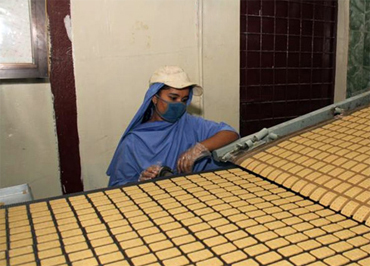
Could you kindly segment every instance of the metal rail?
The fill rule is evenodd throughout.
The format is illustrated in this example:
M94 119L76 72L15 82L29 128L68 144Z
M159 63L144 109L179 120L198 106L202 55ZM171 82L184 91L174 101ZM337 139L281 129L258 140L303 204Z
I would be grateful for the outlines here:
M296 118L272 127L270 128L264 128L260 131L242 138L232 143L212 152L212 155L215 160L221 162L232 162L236 154L244 153L275 140L298 131L334 118L339 115L342 115L353 110L370 104L370 91L369 91L350 98L338 103L333 104Z

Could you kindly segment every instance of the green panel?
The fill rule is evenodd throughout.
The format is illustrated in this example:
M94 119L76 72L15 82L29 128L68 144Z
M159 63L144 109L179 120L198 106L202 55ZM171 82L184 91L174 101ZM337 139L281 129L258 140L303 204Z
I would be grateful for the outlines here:
M363 85L365 89L370 89L370 67L365 66L363 69ZM370 58L370 53L369 56Z
M366 6L365 4L365 0L352 0L350 4L350 29L353 30L362 30L363 26L364 28L365 14L365 10Z
M350 97L362 91L370 86L370 0L350 0L350 21L349 44L348 58L347 81L347 97Z
M363 61L363 65L369 67L370 67L370 32L365 32L364 37L364 44Z
M355 66L359 66L363 64L364 52L364 33L359 31L351 31L350 34L349 52L348 59L348 63L349 67Z
M347 79L347 96L350 97L357 94L355 93L363 90L363 72L362 68L356 67L352 67L350 68L349 69Z
M370 0L366 0L366 4L365 17L365 31L369 33L370 33Z

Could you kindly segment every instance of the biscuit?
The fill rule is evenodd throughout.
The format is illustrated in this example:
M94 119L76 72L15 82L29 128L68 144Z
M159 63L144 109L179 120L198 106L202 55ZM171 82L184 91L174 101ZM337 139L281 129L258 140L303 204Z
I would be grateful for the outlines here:
M221 256L222 259L229 265L233 263L247 258L247 255L243 252L239 250L236 251L222 255Z
M49 258L41 260L40 262L42 266L47 266L58 265L66 262L65 257L63 255L59 255L59 256Z
M54 248L43 251L39 251L38 254L38 256L40 260L48 258L53 257L60 255L62 255L62 251L60 247L56 247L58 248Z
M178 246L196 241L196 239L191 235L184 235L186 236L182 236L175 238L173 238L172 241Z
M37 238L37 243L41 243L48 242L50 241L59 239L59 237L57 233L53 233L49 234L37 237L36 240Z
M12 242L24 239L32 238L32 235L30 231L26 231L28 232L25 232L17 234L11 234L10 237L10 241Z
M322 260L323 259L331 256L335 254L335 252L334 250L327 247L322 247L311 251L310 253L316 257L317 258Z
M117 252L115 252L103 255L98 256L100 261L103 265L113 262L125 259L120 251Z
M116 227L111 229L112 234L117 235L122 233L126 233L131 231L133 230L131 226L127 225L123 225L123 226Z
M339 254L334 256L333 256L329 258L323 259L325 260L323 261L329 265L343 265L347 264L350 260L347 258Z
M29 239L18 240L20 241L14 241L10 243L10 248L12 249L16 249L21 247L30 246L33 244L33 239L31 238L27 238ZM1 251L5 249L0 248L0 252ZM4 247L6 246L5 244Z
M38 242L37 247L37 249L40 251L46 250L48 249L55 248L60 246L60 241L58 240L54 240L52 241L51 241L39 244Z
M108 231L104 230L102 231L95 232L91 233L88 233L87 236L90 241L96 239L106 237L110 236L109 235Z
M163 261L163 263L165 266L176 265L188 265L189 261L185 256L179 256L179 257L168 259Z
M33 252L33 250L32 246L26 246L26 247L15 249L13 249L9 250L9 258L27 254ZM0 259L5 259L5 252L1 253ZM4 257L1 257L2 256Z
M193 232L193 233L205 230L211 228L210 225L209 225L206 223L198 223L200 224L191 225L189 228L189 230Z
M93 254L91 250L87 249L87 250L80 251L69 254L68 255L70 261L73 262L80 260L81 260L93 257Z
M181 255L181 254L180 250L174 247L165 250L159 251L155 253L158 258L162 261L167 259L176 257Z
M91 266L95 266L99 265L97 260L95 259L97 258L87 258L89 259L85 259L78 261L72 263L72 266L83 266L87 265ZM120 264L123 266L124 266L124 264Z
M38 236L42 236L44 235L56 233L56 228L54 227L50 227L48 228L47 228L35 230L35 233L38 238Z
M15 257L10 258L10 265L22 265L26 263L35 262L35 256L32 252L31 254L23 255Z
M215 236L204 240L204 242L207 246L212 247L217 245L222 244L227 242L227 239L225 237L218 235L219 236Z
M236 246L230 243L226 243L224 244L223 244L212 247L212 250L215 254L220 255L231 252L236 250L237 248Z
M101 246L103 247L98 247L94 249L96 254L99 256L102 255L109 253L115 252L118 251L118 248L116 244L109 244L111 245Z
M73 245L77 243L84 242L86 241L85 237L82 235L80 236L76 236L68 238L63 239L63 241L64 245L68 246L69 245Z
M179 228L181 229L170 230L172 231L166 231L166 234L171 238L175 238L175 237L188 234L188 231L185 229L183 228Z
M79 251L88 249L87 243L85 242L81 242L79 243L70 245L66 245L64 248L65 250L68 254Z
M150 228L145 228L137 231L140 236L143 237L150 235L152 235L160 232L158 228L154 227L148 227Z
M139 265L137 266L145 265L147 264L156 262L157 260L156 256L152 254L148 254L133 258L132 261L134 265ZM170 265L175 265L173 264L167 264Z

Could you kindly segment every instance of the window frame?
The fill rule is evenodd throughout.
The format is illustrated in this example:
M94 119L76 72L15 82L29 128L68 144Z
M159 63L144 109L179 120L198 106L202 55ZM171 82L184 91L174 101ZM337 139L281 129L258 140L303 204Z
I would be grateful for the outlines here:
M48 52L46 24L46 15L45 0L30 0L31 6L30 10L31 22L31 35L32 63L0 63L0 79L14 79L37 78L48 78Z

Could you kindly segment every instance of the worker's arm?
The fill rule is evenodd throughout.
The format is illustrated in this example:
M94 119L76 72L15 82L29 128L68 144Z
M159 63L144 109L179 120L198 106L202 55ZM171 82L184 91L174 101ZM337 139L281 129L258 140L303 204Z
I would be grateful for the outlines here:
M239 137L237 133L232 131L228 131L224 130L226 131L221 131L217 133L213 136L201 142L200 143L204 146L211 152L228 144L238 139Z
M222 147L234 141L239 137L237 133L230 131L225 130L217 133L211 137L201 142L197 143L192 147L180 155L177 164L177 171L180 173L188 173L192 170L194 163L198 160L202 158L211 156L211 151Z

